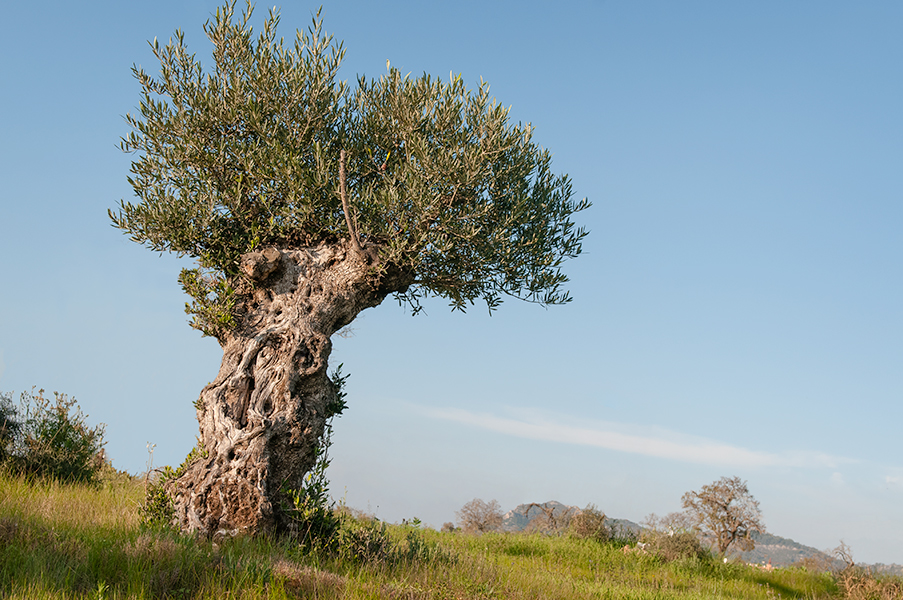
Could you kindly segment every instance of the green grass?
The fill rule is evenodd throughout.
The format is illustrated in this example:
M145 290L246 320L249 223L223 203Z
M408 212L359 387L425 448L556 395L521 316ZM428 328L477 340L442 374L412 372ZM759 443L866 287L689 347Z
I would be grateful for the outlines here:
M532 534L486 534L481 536L421 530L406 525L384 526L360 520L350 525L383 542L363 559L342 555L306 552L285 538L240 538L214 543L140 526L138 508L144 493L142 481L110 473L96 486L67 485L0 474L0 597L28 599L96 598L101 599L180 598L201 599L369 598L418 599L651 599L784 598L825 599L842 597L833 576L796 569L780 569L768 572L741 565L698 559L665 563L655 557L624 549L623 544Z

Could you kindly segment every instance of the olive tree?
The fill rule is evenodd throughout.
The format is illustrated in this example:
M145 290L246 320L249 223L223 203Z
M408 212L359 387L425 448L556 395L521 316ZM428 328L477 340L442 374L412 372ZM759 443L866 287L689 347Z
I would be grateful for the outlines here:
M729 478L723 477L711 484L703 486L700 490L685 493L681 499L688 523L708 537L712 539L720 554L724 555L734 543L742 550L752 550L755 544L750 535L754 532L765 532L758 501L749 492L746 482L737 477Z
M326 421L345 407L326 369L333 334L391 295L417 313L423 297L444 297L461 311L479 301L496 310L505 295L549 306L569 301L562 262L579 254L586 231L571 219L590 204L574 198L569 177L551 172L550 153L531 141L532 126L511 123L508 110L490 97L488 84L469 90L460 75L443 82L430 76L409 77L392 68L376 79L358 78L354 86L336 78L345 49L325 33L319 15L288 44L276 35L279 15L272 10L257 33L250 27L251 4L239 15L232 0L216 12L203 28L213 47L212 60L204 66L188 49L180 30L166 44L150 43L160 66L159 75L133 68L142 92L139 113L125 117L132 130L121 142L122 150L135 154L129 179L137 200L123 201L109 214L115 226L153 251L167 251L193 258L196 266L182 271L179 280L191 300L186 306L193 327L218 340L224 352L220 371L195 402L200 428L198 457L168 487L182 529L201 532L270 530L286 523L279 499L284 490L298 489L313 464Z

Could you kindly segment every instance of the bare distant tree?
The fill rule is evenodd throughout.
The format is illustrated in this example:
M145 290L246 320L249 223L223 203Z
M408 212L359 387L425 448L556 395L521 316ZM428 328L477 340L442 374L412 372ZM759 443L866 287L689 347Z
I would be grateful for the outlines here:
M481 499L473 499L464 505L461 510L456 512L461 528L468 532L476 532L483 533L496 530L501 527L503 516L499 504L495 499L487 503Z
M746 482L737 477L729 478L723 477L711 484L703 486L698 492L686 492L682 498L682 505L693 526L704 534L713 538L719 552L723 555L735 543L741 550L751 550L755 546L750 534L754 532L765 532L758 501L749 492Z
M694 529L693 521L686 512L673 512L661 517L653 513L647 516L642 523L645 528L654 532L672 535L678 533L690 531Z
M546 503L531 503L526 505L526 515L529 516L531 510L537 509L541 514L530 520L527 530L551 533L557 533L567 528L576 511L573 507L562 506L555 503L548 502ZM558 507L562 508L556 512Z
M834 559L844 566L840 570L851 569L856 565L854 563L852 549L841 539L839 546L832 550L831 553Z
M607 541L611 536L611 530L606 523L607 516L593 504L589 504L587 507L577 512L570 518L569 527L570 534L579 538L583 538L594 539L600 541Z

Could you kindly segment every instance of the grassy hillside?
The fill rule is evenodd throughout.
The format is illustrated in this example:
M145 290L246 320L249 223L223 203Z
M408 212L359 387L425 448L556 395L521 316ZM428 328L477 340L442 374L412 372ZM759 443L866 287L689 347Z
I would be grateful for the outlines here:
M96 486L71 485L0 475L0 598L199 598L376 598L447 599L470 598L552 599L627 598L635 599L790 598L822 599L843 597L834 576L795 569L764 571L742 565L697 559L666 562L618 542L603 543L560 536L500 533L481 536L425 530L411 525L388 525L368 519L346 516L338 551L305 551L289 539L245 538L205 541L140 526L138 509L144 493L142 481L110 473Z

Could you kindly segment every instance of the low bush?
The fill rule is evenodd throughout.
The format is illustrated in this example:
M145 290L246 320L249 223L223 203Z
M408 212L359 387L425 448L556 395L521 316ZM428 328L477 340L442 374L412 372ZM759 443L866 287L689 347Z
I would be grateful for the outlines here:
M869 570L855 565L851 565L839 572L836 577L839 586L843 592L844 598L848 600L898 600L903 597L903 580L898 577L894 577L875 575Z
M602 542L608 541L611 536L611 532L606 523L606 515L597 509L594 505L590 504L585 508L570 519L569 528L569 533L574 537L585 539L593 539Z
M145 501L139 508L142 527L169 529L175 526L175 511L173 503L165 488L166 483L181 476L196 459L206 457L206 452L198 445L191 450L181 465L175 469L169 466L153 470L149 469L145 476Z
M903 597L903 578L873 573L871 567L861 567L854 562L852 549L842 541L832 552L834 558L828 563L845 600L898 600Z
M291 534L297 538L303 548L312 550L325 549L334 544L340 524L340 518L329 496L328 483L325 472L329 465L328 448L331 442L331 425L327 424L321 444L317 449L317 461L311 471L305 476L302 488L298 490L286 490L284 493L288 499L289 505L286 512L290 519L289 529Z
M394 546L388 534L388 529L386 524L375 519L363 517L356 517L346 512L338 512L336 516L336 526L329 551L334 555L355 563L366 563L370 564L392 562L394 551Z
M104 424L91 428L86 423L86 418L74 398L55 392L53 400L45 397L43 388L35 393L33 388L32 392L23 392L20 399L21 411L11 404L11 394L0 395L0 458L7 467L16 472L31 476L47 477L64 482L92 482L104 466L103 445Z
M695 534L689 531L665 532L647 530L642 536L640 547L646 552L658 557L667 562L683 559L702 559L709 558L712 554L703 545Z
M12 393L0 393L0 464L5 464L10 457L10 451L18 436L22 426L16 409L12 402Z

